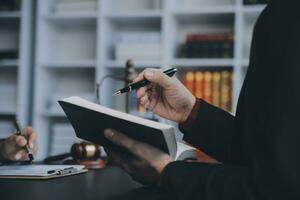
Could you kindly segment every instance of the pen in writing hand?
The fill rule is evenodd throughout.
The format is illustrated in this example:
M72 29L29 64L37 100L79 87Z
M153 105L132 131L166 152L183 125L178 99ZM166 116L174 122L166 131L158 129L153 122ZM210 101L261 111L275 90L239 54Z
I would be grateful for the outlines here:
M15 119L14 123L17 130L16 135L20 136L24 136L25 137L22 132L22 128L19 123L17 119ZM34 159L32 150L28 144L28 141L25 147L26 151L27 151L30 162L31 163L32 163Z
M115 96L122 94L122 93L131 92L133 90L135 90L145 86L149 84L151 82L145 79L140 81L139 81L135 83L129 85L124 88L119 90L112 95L116 95ZM169 69L163 72L164 73L170 77L172 77L177 71L177 69L176 68L172 68L170 69Z

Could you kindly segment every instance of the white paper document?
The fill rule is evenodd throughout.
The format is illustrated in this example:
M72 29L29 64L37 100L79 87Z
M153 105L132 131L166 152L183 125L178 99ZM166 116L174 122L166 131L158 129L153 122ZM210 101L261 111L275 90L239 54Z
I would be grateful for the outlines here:
M85 172L87 171L84 167L83 165L6 165L4 166L0 166L0 178L17 178L22 179L20 178L29 179L40 179L47 178L45 179L52 178L66 176L73 175Z

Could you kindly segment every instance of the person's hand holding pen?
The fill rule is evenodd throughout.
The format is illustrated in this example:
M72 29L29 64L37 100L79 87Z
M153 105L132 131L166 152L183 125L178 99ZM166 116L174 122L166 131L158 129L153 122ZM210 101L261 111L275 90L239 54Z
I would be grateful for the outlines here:
M23 129L23 133L24 134L20 135L15 134L9 137L1 143L0 144L0 161L25 161L29 160L28 155L28 151L27 153L25 146L26 148L27 143L32 150L33 156L36 156L37 150L37 145L36 143L37 139L37 135L31 127L28 127Z
M146 87L143 87L137 90L137 96L143 106L149 109L160 116L179 123L185 121L188 117L196 101L195 97L188 90L176 77L170 77L165 74L160 70L156 69L146 69L138 75L138 77L133 82L137 82L141 80L146 79L152 83Z

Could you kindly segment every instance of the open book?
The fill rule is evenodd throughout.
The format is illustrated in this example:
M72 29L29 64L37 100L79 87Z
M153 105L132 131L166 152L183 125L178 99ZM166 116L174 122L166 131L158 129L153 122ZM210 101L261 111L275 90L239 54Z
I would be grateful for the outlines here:
M58 101L66 114L76 133L77 137L109 148L117 148L119 151L118 147L105 138L103 133L106 128L110 128L118 131L138 141L149 144L167 153L175 160L196 159L196 153L195 149L183 143L176 142L175 131L172 126L156 122L121 112L96 104L78 97L71 97Z
M5 166L0 166L0 179L37 179L50 179L68 176L74 175L82 173L87 172L87 169L82 165L3 165Z

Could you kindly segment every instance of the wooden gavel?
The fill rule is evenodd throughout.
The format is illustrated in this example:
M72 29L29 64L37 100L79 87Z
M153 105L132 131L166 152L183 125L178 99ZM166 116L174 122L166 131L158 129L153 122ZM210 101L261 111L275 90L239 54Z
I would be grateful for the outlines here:
M99 145L86 142L82 142L80 143L76 143L72 145L70 153L67 153L54 156L51 156L45 159L44 162L47 163L56 161L63 160L69 157L71 157L76 161L92 160L96 160L101 158L101 150Z
M95 144L84 142L80 143L76 143L72 145L71 150L71 155L74 160L96 160L101 157L101 151L100 146Z

